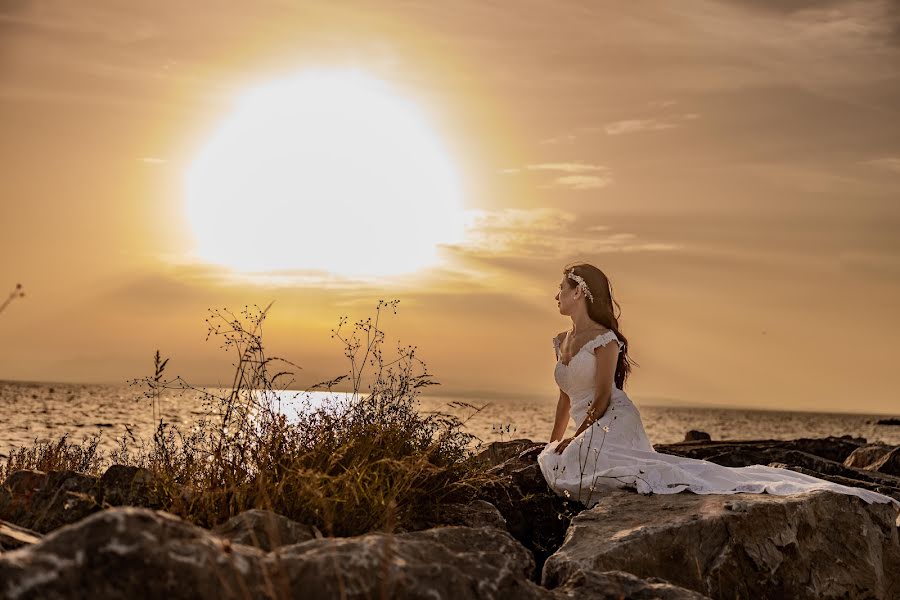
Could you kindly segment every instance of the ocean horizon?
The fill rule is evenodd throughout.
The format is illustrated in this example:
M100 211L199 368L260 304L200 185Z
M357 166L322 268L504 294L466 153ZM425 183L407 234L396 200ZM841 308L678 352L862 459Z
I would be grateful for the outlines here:
M78 442L100 432L102 449L111 450L128 429L148 442L152 437L154 426L149 400L143 397L143 388L126 384L0 380L0 409L6 417L0 431L0 458L7 456L12 449L29 446L36 441L48 442L68 433L70 441ZM788 439L850 435L864 438L870 443L900 444L900 426L878 425L876 421L898 415L758 409L699 405L658 404L633 397L651 442L657 445L682 441L687 430L705 431L715 440ZM465 421L464 430L476 436L471 446L503 440L526 438L539 442L548 441L555 413L556 399L502 398L423 394L418 397L420 412L445 412ZM201 402L201 394L192 391L166 390L159 405L161 418L184 431L208 413ZM316 404L347 397L350 393L286 390L278 393L282 411L290 418L302 402ZM211 385L200 389L212 392L231 389ZM571 420L567 435L574 433L576 425Z

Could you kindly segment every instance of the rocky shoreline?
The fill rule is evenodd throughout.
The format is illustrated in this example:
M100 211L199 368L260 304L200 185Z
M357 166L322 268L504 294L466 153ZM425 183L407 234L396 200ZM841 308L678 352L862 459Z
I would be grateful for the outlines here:
M112 466L99 478L73 472L16 471L0 487L0 599L55 598L370 598L664 598L900 598L900 520L891 504L867 504L858 497L821 491L787 496L763 494L700 495L689 493L645 496L626 490L609 493L591 510L553 494L544 481L535 459L545 444L523 439L492 444L472 459L502 477L499 484L475 491L469 502L442 506L437 516L392 533L376 532L350 537L326 537L317 528L262 510L249 510L210 530L154 509L150 473L134 467ZM688 432L692 441L655 446L659 452L703 459L729 466L776 465L847 485L873 490L900 500L900 446L875 445L851 436L789 440L714 441L698 432Z

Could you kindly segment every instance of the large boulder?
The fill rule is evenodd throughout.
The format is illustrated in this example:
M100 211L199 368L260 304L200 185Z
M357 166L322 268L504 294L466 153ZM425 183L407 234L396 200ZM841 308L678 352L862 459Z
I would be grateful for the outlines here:
M276 513L266 510L252 509L239 514L213 529L214 533L235 543L252 546L268 551L281 546L299 543L309 540L324 537L317 527L299 523Z
M127 507L107 509L72 525L58 529L33 545L0 555L0 599L124 598L135 597L190 599L301 597L311 599L388 597L393 598L497 598L547 599L554 596L529 579L535 565L530 553L507 533L495 528L445 527L401 534L375 533L346 538L321 538L278 548L271 552L231 542L162 511Z
M550 589L561 585L576 572L602 572L619 569L643 578L658 577L714 598L900 598L900 543L895 523L896 511L891 504L867 504L859 497L823 491L784 496L757 494L700 495L687 492L671 495L642 495L616 490L605 495L596 506L573 518L563 546L544 563L541 582Z

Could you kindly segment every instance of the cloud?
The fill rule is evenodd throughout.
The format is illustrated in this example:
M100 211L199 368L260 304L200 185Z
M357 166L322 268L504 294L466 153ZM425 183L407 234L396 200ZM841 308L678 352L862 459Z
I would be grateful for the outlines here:
M518 173L524 171L546 171L567 173L568 174L553 179L550 183L539 185L538 188L559 187L565 187L576 190L597 189L605 187L611 184L613 180L610 169L604 166L577 162L563 162L559 163L543 163L527 165L523 167L503 169L498 172L506 174ZM586 172L594 172L598 175L578 175Z
M680 126L683 121L698 119L700 115L696 113L688 113L672 117L664 118L632 119L617 121L607 124L604 129L608 135L615 135L645 131L672 129Z
M479 256L487 258L507 258L554 261L562 260L573 255L612 252L645 252L670 251L680 249L682 245L638 240L635 234L628 232L610 233L607 225L586 225L575 214L551 208L521 209L506 208L497 210L478 210L466 211L466 243L447 245L448 249L469 256Z
M891 171L896 173L900 173L900 157L883 157L885 158L871 159L873 160L862 161L863 163Z
M565 187L576 190L584 190L604 188L612 183L612 177L608 175L600 176L594 176L575 175L571 176L565 176L554 179L552 183L540 186L540 188L557 187Z

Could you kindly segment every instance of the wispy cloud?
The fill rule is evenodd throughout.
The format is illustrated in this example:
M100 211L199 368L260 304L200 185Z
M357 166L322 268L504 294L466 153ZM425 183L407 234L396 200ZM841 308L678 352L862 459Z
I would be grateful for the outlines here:
M649 131L671 129L681 126L684 121L699 119L700 115L696 113L689 113L671 117L663 118L629 119L617 121L607 124L604 129L608 135L615 135L639 132L640 131Z
M552 183L539 186L540 188L559 187L564 187L576 190L581 190L598 189L606 187L612 183L612 177L607 174L602 176L580 175L565 176L554 179Z
M866 164L891 171L896 173L900 173L900 157L885 157L881 158L864 161L861 161Z
M523 167L503 169L498 172L508 174L519 173L523 171L545 171L567 173L555 178L549 183L541 184L538 188L559 187L565 187L576 190L597 189L605 187L611 184L613 180L610 169L606 166L579 162L562 162L558 163L543 163L527 165ZM596 173L586 175L581 173Z
M473 210L466 213L466 243L445 246L461 254L482 256L488 258L507 258L558 261L574 254L586 254L612 252L666 251L681 249L682 245L638 239L635 234L628 232L610 233L607 225L586 225L575 214L551 208L523 209L506 208L497 210Z
M154 157L143 157L139 159L142 162L150 164L162 164L167 162L167 160L162 158Z

